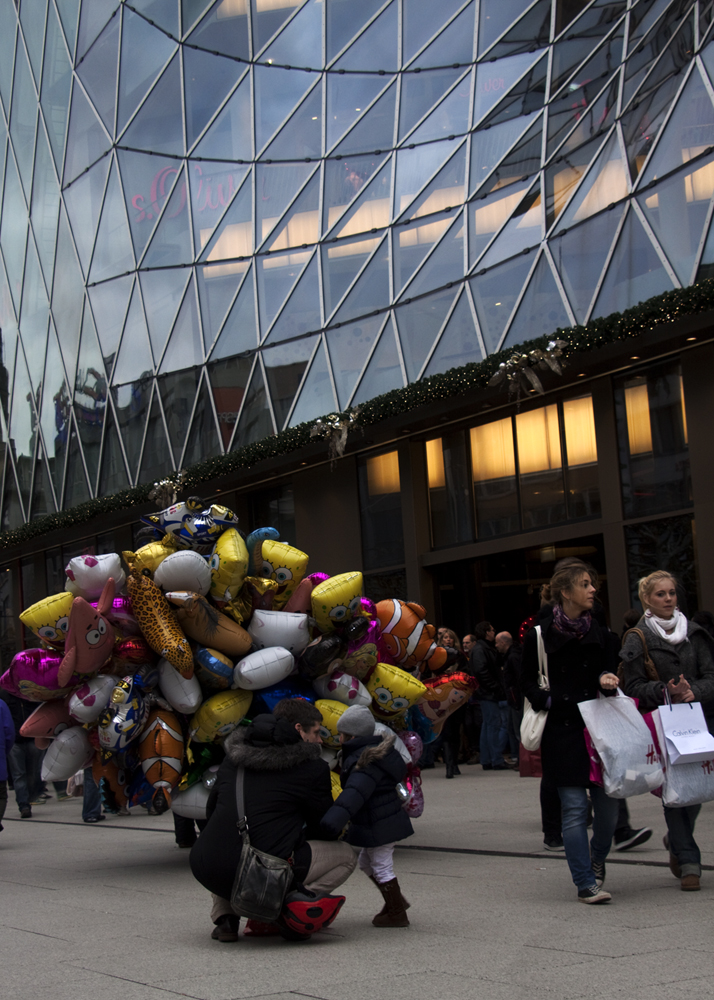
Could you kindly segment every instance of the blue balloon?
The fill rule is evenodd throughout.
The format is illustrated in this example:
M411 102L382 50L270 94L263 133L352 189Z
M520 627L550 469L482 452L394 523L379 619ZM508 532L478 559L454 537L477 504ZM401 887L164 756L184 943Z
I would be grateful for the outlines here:
M269 526L256 529L249 534L246 540L246 545L249 555L248 576L261 575L262 569L262 555L260 551L256 554L256 546L262 546L263 540L278 540L280 536L278 530Z
M202 688L213 692L230 688L233 682L233 663L226 655L205 647L198 647L194 654L196 676Z
M299 679L291 677L287 679L255 693L250 712L251 719L264 712L271 713L278 702L286 698L301 698L314 704L316 695L312 687Z
M437 739L437 734L434 733L430 722L417 706L412 706L406 714L407 728L420 736L424 745L426 745Z

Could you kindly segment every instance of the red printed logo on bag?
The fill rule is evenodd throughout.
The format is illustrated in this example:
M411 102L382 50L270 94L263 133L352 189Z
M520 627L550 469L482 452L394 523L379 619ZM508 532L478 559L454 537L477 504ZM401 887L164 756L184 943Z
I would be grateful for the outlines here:
M646 756L646 760L648 764L654 764L659 762L659 755L655 749L653 744L649 744L648 749Z
M714 760L708 760L700 762L703 769L707 775L714 773Z

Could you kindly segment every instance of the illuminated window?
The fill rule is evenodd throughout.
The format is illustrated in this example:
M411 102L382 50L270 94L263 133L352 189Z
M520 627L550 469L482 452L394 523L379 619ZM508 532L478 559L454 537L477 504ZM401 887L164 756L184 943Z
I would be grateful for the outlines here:
M363 458L358 461L358 477L363 565L364 570L391 569L404 565L404 547L398 454L396 450L388 453Z
M466 439L464 431L457 431L446 434L442 437L427 441L425 445L432 541L434 548L474 541L473 509Z
M473 475L474 482L483 482L515 476L515 458L511 417L498 421L472 428L470 432Z
M636 383L625 387L625 399L629 448L630 456L652 453L652 433L647 383L643 378Z
M562 468L558 411L557 404L524 413L520 413L516 416L519 462L520 474L526 474Z
M442 448L442 439L438 438L426 442L426 456L427 462L428 484L430 489L444 488L445 482L444 459Z
M563 404L564 425L568 468L597 462L597 451L592 397L588 395L576 399L566 400Z
M398 455L397 450L367 459L367 471L368 493L372 497L400 492L400 484Z

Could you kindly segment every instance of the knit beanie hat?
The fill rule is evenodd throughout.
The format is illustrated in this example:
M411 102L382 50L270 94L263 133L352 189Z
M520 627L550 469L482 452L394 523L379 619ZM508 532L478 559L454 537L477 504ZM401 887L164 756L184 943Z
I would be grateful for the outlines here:
M375 731L375 720L370 710L366 706L356 705L347 709L340 717L337 722L336 727L338 732L352 737L373 736Z

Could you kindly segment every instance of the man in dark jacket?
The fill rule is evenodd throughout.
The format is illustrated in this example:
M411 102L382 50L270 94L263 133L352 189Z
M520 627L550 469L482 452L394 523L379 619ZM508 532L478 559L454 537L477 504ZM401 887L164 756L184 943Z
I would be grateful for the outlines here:
M15 742L7 756L9 774L12 779L17 806L22 819L32 818L31 804L39 801L43 790L41 771L43 752L36 747L34 738L20 736L20 728L38 706L37 703L18 698L6 691L1 691L0 696L7 705L15 728Z
M333 803L329 766L321 758L320 728L322 717L314 705L300 699L279 702L273 713L257 716L249 727L236 729L225 741L226 758L219 770L207 804L208 822L191 851L190 860L193 874L213 895L212 920L216 926L212 936L219 941L235 941L238 937L239 918L233 913L229 901L242 844L237 826L236 769L244 768L244 802L251 844L259 850L285 859L292 858L294 881L319 894L329 893L347 879L356 866L356 857L348 844L324 842L331 838L320 827L320 821Z
M481 764L484 770L507 770L503 755L507 735L502 723L501 703L506 704L506 692L495 643L495 630L489 622L480 622L474 631L477 641L472 649L470 661L471 672L479 682L479 689L478 693L482 712L482 723L480 743L480 754Z

